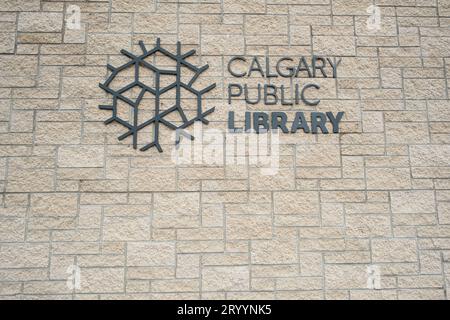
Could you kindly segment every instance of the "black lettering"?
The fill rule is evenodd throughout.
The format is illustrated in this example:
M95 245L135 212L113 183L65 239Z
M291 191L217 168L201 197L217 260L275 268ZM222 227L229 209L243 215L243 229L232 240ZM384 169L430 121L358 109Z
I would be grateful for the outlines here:
M339 133L339 125L344 115L344 112L338 112L337 116L335 118L334 115L332 112L326 112L327 116L331 122L333 127L333 133Z
M252 73L255 71L259 72L263 78L265 77L264 72L259 61L257 57L254 57L252 62L250 68L248 75L248 77L251 77Z
M243 88L242 87L240 84L229 84L228 89L228 104L231 104L232 98L233 97L238 97L242 95ZM233 92L232 88L236 88L239 89L238 93L233 93Z
M244 77L246 76L246 72L242 73L236 73L232 70L231 66L234 61L238 61L247 62L246 58L238 56L231 59L228 64L228 72L235 77L241 78L239 77Z
M289 131L286 125L287 121L287 117L286 113L282 112L273 112L272 115L272 129L274 129L278 130L278 128L281 128L282 132L285 133L289 133Z
M310 88L320 89L320 86L316 84L307 84L302 90L301 94L301 98L304 103L309 106L315 106L319 104L320 102L320 100L316 100L312 101L308 100L305 96L305 91Z
M329 133L326 127L327 118L325 114L320 112L312 112L311 115L311 126L313 135L318 133L318 128L320 128L322 132L322 133L327 134Z
M303 112L297 112L293 123L291 131L292 133L296 133L298 129L302 129L304 132L305 133L310 133L310 129L308 125Z

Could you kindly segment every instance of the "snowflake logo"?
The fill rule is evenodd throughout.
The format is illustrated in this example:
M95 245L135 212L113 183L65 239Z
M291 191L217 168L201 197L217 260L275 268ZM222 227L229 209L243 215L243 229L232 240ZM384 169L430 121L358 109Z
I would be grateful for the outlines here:
M208 69L209 64L199 68L190 63L186 59L194 55L197 50L192 50L186 53L181 54L181 43L177 42L177 52L174 54L163 48L158 38L155 47L149 51L143 42L138 42L143 53L138 56L122 49L120 53L131 60L119 67L114 67L108 63L107 68L111 73L105 82L99 84L100 88L113 96L112 105L100 105L99 109L112 111L112 115L104 124L118 123L129 130L117 138L123 140L128 137L132 136L133 149L138 149L138 137L147 134L151 136L151 141L139 150L144 151L156 147L159 152L163 152L160 141L161 126L177 131L176 145L180 143L180 134L192 140L195 138L183 130L198 121L206 124L210 123L205 117L214 111L215 107L204 112L202 102L203 95L215 88L215 83L201 90L196 90L193 86L200 75ZM188 119L187 113L182 104L182 99L185 94L191 96L195 101L196 112L192 118ZM155 55L160 55L174 64L174 68L164 69L156 66L151 60L156 60ZM131 72L134 79L131 83L123 85L121 75ZM167 95L174 97L174 103L165 108L162 102ZM181 124L167 118L177 113L181 120ZM143 102L152 100L150 107L146 109ZM187 69L189 74L185 76L183 70ZM119 86L114 86L113 82L119 82ZM150 109L152 109L152 115L148 116ZM140 132L147 128L149 132ZM149 96L150 99L143 99Z

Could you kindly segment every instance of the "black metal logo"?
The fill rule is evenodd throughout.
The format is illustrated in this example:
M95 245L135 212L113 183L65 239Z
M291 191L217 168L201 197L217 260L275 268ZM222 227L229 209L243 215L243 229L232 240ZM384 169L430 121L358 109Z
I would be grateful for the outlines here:
M143 42L138 42L143 53L139 55L135 55L125 50L120 50L122 54L131 60L119 67L114 67L108 63L107 68L111 73L105 82L99 84L102 89L113 96L112 105L99 105L100 110L112 110L112 115L104 124L117 123L129 130L117 139L122 140L132 135L133 148L137 150L138 142L138 136L143 129L152 125L153 131L149 134L153 137L151 141L139 150L145 151L156 146L159 152L163 152L160 142L160 126L162 125L173 130L178 130L176 144L180 141L178 131L191 140L195 138L182 130L199 121L205 124L210 123L205 117L214 111L215 107L203 112L202 100L203 95L215 88L215 83L201 90L197 90L192 87L200 75L208 69L209 64L199 68L190 63L186 59L194 55L197 50L192 50L186 53L181 54L181 42L177 43L176 55L161 47L161 39L157 39L155 47L149 51ZM195 96L197 109L195 117L189 120L181 102L182 94L185 90ZM154 101L154 107L153 114L149 119L141 120L140 107L146 93L151 94ZM174 62L175 66L174 70L162 69L149 62L151 56L160 54ZM115 89L110 86L119 74L129 72L129 68L134 74L134 81L128 85ZM175 91L175 105L163 110L161 103L161 95L172 90ZM176 111L180 115L182 125L177 125L165 118ZM118 107L119 103L129 109L131 116L126 120L119 113ZM182 81L182 68L187 68L193 75L188 83ZM173 82L165 86L162 80L163 75L176 77ZM148 73L152 74L152 84L141 81ZM135 100L127 95L133 89L136 95Z

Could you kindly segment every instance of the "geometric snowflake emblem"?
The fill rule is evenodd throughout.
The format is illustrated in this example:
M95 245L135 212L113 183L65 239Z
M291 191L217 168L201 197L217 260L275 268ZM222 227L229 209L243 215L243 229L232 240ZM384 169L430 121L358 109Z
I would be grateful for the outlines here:
M183 130L198 121L206 124L210 123L205 117L214 111L215 107L204 112L202 102L203 95L215 88L215 83L201 90L197 90L192 87L200 75L208 69L208 65L199 68L185 60L196 53L195 49L183 54L181 54L181 42L177 42L177 51L175 55L162 47L158 38L155 47L148 51L143 42L138 42L143 54L135 55L125 50L121 50L122 54L131 60L119 67L114 67L108 64L107 68L111 73L105 82L98 85L112 96L112 105L99 105L99 109L112 111L112 116L106 120L105 125L115 122L128 129L125 133L118 137L119 141L132 136L133 149L137 149L138 139L146 139L145 145L139 150L144 151L156 147L159 152L163 152L160 142L160 132L161 126L177 131L176 143L179 144L179 133L192 140L195 138ZM183 95L190 95L195 102L195 115L190 120L182 104ZM158 53L175 65L172 69L158 67L151 61ZM120 75L130 73L130 68L134 79L131 83L114 88L112 84ZM152 102L150 106L153 115L148 115L148 110L144 110L143 105L144 97L151 95ZM162 97L168 94L175 98L173 104L166 107L162 105ZM167 118L175 115L181 120L177 122ZM183 70L188 70L189 74L187 81ZM128 118L122 115L124 107ZM170 80L167 84L162 80ZM150 74L151 81L147 81Z

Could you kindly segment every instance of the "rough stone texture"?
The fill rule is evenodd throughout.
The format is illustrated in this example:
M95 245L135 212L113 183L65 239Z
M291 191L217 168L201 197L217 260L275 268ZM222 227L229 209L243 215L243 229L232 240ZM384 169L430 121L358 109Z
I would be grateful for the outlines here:
M450 279L450 2L446 0L317 0L313 1L271 0L176 1L140 0L2 0L0 6L0 298L11 299L144 299L149 298L214 299L448 299ZM245 165L191 164L175 165L172 156L173 147L169 131L163 131L164 153L136 151L129 147L132 140L116 141L123 128L102 123L110 114L97 108L111 100L97 85L107 77L106 63L117 66L128 60L119 54L121 49L139 52L138 40L144 40L150 49L157 37L172 51L178 39L186 50L197 49L191 63L211 66L199 79L199 85L217 82L217 88L205 97L205 104L216 109L207 128L226 129L227 114L226 87L232 80L225 67L232 55L269 55L272 62L284 56L323 55L342 58L337 79L317 79L322 88L316 97L323 100L318 107L249 105L236 101L232 107L241 110L285 111L290 117L297 111L345 111L341 134L317 135L298 133L280 136L280 167L275 177L262 174L260 169ZM367 28L368 6L379 3L382 15L379 31ZM79 5L82 14L80 29L70 29L66 21L70 18L69 5ZM78 266L81 273L80 289L66 286L72 266ZM381 287L371 289L368 268L379 272ZM273 84L289 86L289 79L270 79ZM265 80L254 78L244 80L254 85ZM192 99L187 99L190 111L197 107ZM171 105L173 97L164 97L164 103ZM127 83L129 74L119 81Z

